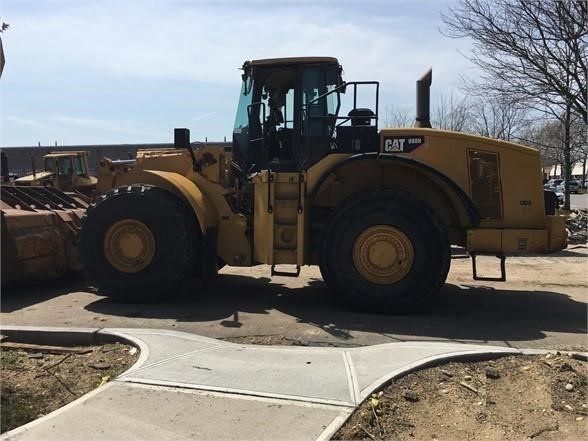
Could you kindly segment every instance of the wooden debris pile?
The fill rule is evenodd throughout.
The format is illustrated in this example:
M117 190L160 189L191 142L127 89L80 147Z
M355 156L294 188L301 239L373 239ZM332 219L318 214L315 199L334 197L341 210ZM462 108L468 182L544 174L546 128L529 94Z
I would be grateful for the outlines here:
M588 210L584 209L572 209L566 222L566 226L568 233L568 243L573 244L585 244L588 240Z

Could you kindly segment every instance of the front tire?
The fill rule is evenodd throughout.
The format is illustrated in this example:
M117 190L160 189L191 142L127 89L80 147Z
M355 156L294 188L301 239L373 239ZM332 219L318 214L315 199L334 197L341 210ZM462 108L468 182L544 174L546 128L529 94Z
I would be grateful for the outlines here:
M158 300L172 296L195 262L194 255L200 255L201 235L195 216L183 201L171 193L161 188L140 184L114 189L102 196L88 210L83 220L78 237L78 246L81 262L87 274L96 284L101 294L127 302L142 302Z
M446 230L440 219L429 206L408 193L395 191L363 192L353 195L336 208L327 221L321 234L320 257L320 269L325 281L337 295L341 296L356 309L379 313L404 313L413 311L430 299L441 287L445 281L450 265L450 244Z

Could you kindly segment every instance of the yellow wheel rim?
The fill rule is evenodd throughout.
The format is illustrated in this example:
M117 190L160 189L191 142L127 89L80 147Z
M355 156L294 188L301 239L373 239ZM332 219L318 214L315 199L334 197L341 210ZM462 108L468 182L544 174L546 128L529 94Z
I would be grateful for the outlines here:
M132 219L124 219L113 224L107 231L104 242L104 253L107 260L113 267L122 272L129 273L136 273L146 268L152 261L155 255L156 246L153 234L145 224L139 221Z
M353 247L353 264L362 277L370 282L383 285L395 283L405 277L409 272L412 266L414 258L414 250L410 239L399 229L386 225L378 225L366 228L357 238Z

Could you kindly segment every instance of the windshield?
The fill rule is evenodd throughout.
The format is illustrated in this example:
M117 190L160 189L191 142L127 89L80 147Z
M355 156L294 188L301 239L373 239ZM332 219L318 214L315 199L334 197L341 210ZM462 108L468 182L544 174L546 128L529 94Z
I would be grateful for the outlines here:
M73 171L72 162L71 158L67 157L63 158L59 158L58 163L58 175L61 176L71 176Z
M56 171L55 158L51 157L46 157L45 160L45 170L49 172L54 172Z
M247 130L249 125L248 108L251 104L252 100L251 85L251 78L247 78L243 81L240 95L233 132L235 134L240 134Z
M76 156L74 159L74 166L75 174L78 176L82 176L87 175L87 172L85 167L85 163L82 158L81 156Z

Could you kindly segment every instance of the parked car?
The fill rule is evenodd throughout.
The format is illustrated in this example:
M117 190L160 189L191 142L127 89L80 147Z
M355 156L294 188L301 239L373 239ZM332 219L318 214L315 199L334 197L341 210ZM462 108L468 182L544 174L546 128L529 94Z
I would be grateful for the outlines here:
M545 188L550 187L555 187L561 185L564 181L564 179L554 178L550 179L544 184L544 186Z
M565 179L549 179L544 185L545 189L555 188L559 188L563 194L565 188ZM569 193L578 193L581 187L580 181L575 180L569 180Z
M564 193L563 187L559 186L550 186L546 184L545 183L544 188L546 190L552 191L556 196L560 205L564 203L565 196Z
M579 181L575 180L570 180L569 183L569 191L572 193L578 193L581 187L581 185Z

